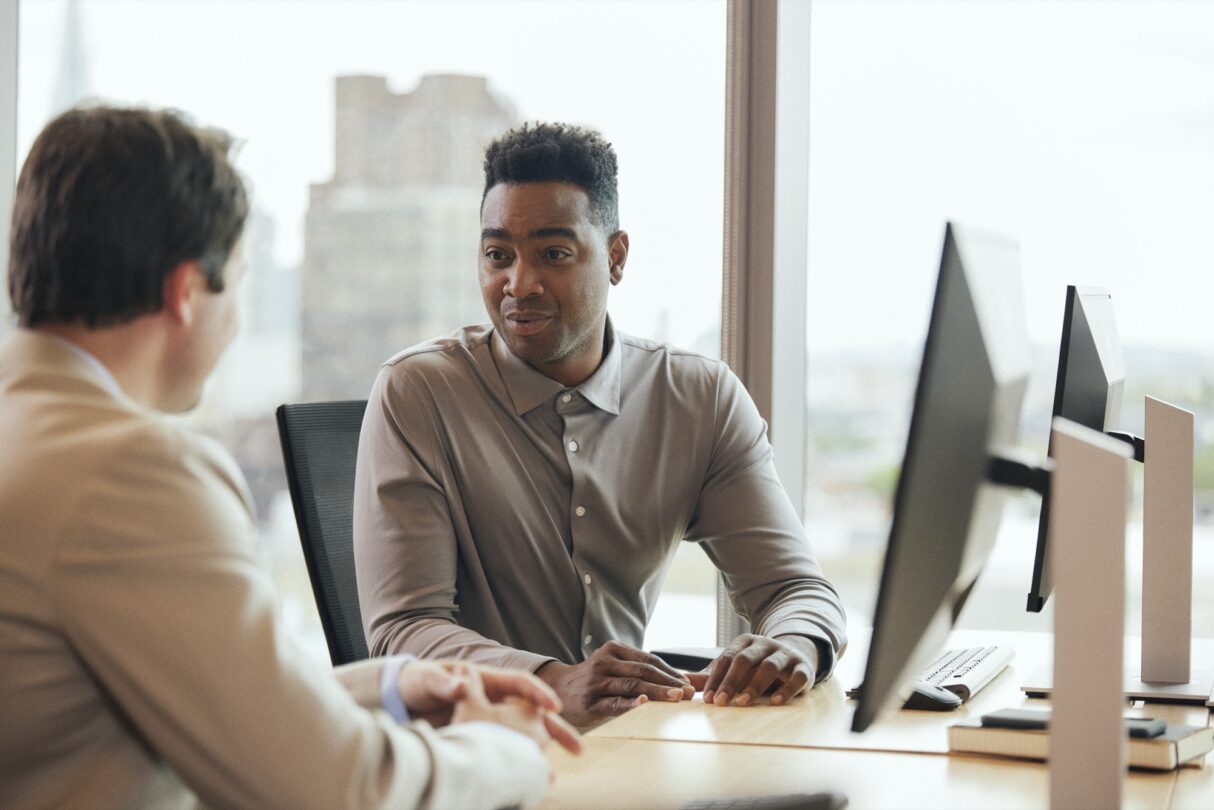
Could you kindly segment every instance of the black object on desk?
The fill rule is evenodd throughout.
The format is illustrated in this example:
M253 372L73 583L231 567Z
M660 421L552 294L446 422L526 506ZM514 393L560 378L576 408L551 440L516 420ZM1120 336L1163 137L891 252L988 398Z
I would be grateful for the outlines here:
M923 681L916 681L910 694L903 703L902 708L912 710L943 711L950 711L959 707L964 701L959 695L943 687L934 685ZM863 688L863 683L845 693L848 698L858 698Z
M659 658L674 668L692 672L698 672L703 670L719 656L724 648L718 647L681 647L662 650L651 650L651 654Z
M1024 729L1047 729L1050 716L1049 710L1020 709L1008 708L986 714L981 716L981 724L985 727ZM1123 722L1129 737L1150 739L1161 736L1166 730L1167 726L1163 720L1137 717L1124 717Z
M816 793L797 793L697 800L683 806L682 810L844 810L848 805L848 797L836 792L818 792Z
M959 707L963 702L960 696L945 688L921 681L916 681L910 694L902 705L902 709L936 711L951 711Z

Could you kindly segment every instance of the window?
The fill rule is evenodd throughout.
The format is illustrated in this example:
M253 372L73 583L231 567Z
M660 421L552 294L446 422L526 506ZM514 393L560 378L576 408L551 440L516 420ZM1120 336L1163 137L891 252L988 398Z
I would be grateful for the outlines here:
M484 318L475 279L481 152L490 138L523 120L560 120L595 127L614 143L620 159L621 222L631 234L632 254L610 306L617 328L717 356L719 333L725 2L296 2L47 2L21 5L17 153L22 156L49 117L84 98L177 107L244 140L238 163L250 182L254 208L245 237L250 266L244 330L221 364L196 419L231 448L249 479L258 506L261 547L283 594L286 619L309 637L318 658L326 657L282 473L272 409L283 401L366 397L379 363L403 347ZM681 549L651 628L653 643L712 643L713 569L699 549Z
M870 622L939 255L945 219L1002 231L1018 238L1036 372L1026 401L1021 441L1045 454L1066 284L1108 286L1113 295L1127 373L1122 427L1141 434L1143 393L1157 396L1198 413L1196 582L1214 575L1214 508L1214 362L1214 339L1205 310L1213 297L1211 223L1214 219L1214 117L1207 102L1214 69L1209 57L1208 32L1214 29L1214 5L1198 3L1111 3L925 2L815 3L811 47L810 269L808 303L810 447L807 458L809 531L859 627ZM1023 611L1032 568L1039 499L1026 495L1009 503L993 555L960 621L967 626L1050 630L1052 619ZM1129 632L1137 634L1141 529L1140 470L1129 532ZM1195 592L1194 625L1207 628L1214 620L1214 598Z

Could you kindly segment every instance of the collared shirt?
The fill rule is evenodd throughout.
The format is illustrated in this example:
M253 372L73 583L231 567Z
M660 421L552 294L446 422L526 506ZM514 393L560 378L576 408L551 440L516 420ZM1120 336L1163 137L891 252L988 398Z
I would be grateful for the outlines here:
M489 664L534 670L549 660L578 663L610 639L638 647L679 541L698 542L723 574L734 604L761 635L806 635L823 651L818 677L828 674L844 641L844 616L837 594L824 578L774 469L765 423L739 380L724 363L616 332L607 324L608 353L593 376L572 388L547 377L507 351L495 352L492 326L475 326L400 353L384 365L374 386L362 428L355 491L354 542L361 610L372 655L407 652L423 657L459 657Z

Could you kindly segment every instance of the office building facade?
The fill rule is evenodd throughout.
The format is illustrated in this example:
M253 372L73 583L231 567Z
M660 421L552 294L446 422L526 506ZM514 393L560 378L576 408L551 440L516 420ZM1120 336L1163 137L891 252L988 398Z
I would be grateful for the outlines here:
M382 76L346 76L336 78L334 177L311 187L302 272L302 394L305 401L366 397L380 363L400 349L486 318L475 277L484 147L495 137L518 123L512 104L494 94L483 76L427 75L411 93L393 93Z

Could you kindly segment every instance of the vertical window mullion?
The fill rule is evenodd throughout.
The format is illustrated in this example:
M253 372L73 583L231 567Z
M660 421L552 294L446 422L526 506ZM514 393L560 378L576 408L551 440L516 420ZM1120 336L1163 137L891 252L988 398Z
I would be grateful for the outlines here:
M721 355L746 386L767 424L775 450L777 470L799 516L802 512L804 487L806 330L805 323L808 189L809 4L792 0L732 0L728 3L724 222ZM724 645L747 627L732 609L723 581L717 576L717 641Z

